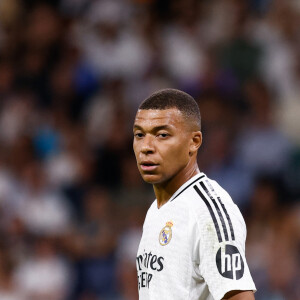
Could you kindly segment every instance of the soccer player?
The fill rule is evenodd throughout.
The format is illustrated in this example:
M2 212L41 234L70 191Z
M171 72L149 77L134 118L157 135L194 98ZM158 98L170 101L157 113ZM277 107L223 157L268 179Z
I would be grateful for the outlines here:
M148 210L143 227L143 233L140 243L136 260L138 278L139 300L147 300L217 300L221 299L242 300L253 300L255 287L246 262L245 253L246 226L239 210L225 190L199 170L197 163L197 153L202 141L200 114L198 106L194 99L189 95L181 91L173 89L167 89L156 92L141 103L136 115L133 129L134 137L133 146L139 170L143 179L153 185L156 199Z

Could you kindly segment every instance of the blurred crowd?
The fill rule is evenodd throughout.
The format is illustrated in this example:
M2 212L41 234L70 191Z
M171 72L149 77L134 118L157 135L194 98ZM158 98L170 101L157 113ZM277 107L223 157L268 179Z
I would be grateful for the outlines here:
M0 0L0 300L137 300L135 258L145 214L154 197L152 187L144 183L138 173L132 149L132 123L139 103L156 90L167 87L179 88L193 95L199 104L202 116L204 142L199 154L199 168L226 189L240 208L247 223L248 232L246 256L257 287L256 300L300 300L300 30L300 2L295 0L49 0Z

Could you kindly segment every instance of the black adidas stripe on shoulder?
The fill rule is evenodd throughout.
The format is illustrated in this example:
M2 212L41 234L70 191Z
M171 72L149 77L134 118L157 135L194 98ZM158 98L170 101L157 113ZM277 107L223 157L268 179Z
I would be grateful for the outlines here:
M226 221L230 230L230 236L232 241L234 241L235 237L233 228L231 220L225 206L219 196L215 192L208 180L204 181L194 185L195 190L206 205L208 209L214 223L219 242L222 242L223 240L219 225L217 218L219 218L222 228L225 241L229 241L229 236L226 224ZM212 204L217 212L217 216L212 208ZM222 216L225 215L226 219Z
M203 189L207 195L210 199L214 206L216 210L222 225L223 230L226 242L227 240L228 242L228 234L224 219L219 207L212 194L208 189L202 181L200 184Z
M212 208L210 204L206 198L200 190L197 185L194 185L194 188L199 195L205 203L213 220L217 234L219 242L221 243L222 241L222 237L221 235L219 226L216 218Z
M172 199L171 198L171 202L173 201L187 189L192 185L196 183L198 181L199 181L205 177L205 175L204 175L200 176L200 177L196 179L188 185L181 191Z

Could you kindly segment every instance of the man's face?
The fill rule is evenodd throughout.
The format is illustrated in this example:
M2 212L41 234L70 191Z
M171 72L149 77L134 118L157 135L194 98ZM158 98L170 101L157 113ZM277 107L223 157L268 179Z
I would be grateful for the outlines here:
M133 146L137 162L138 168L144 180L149 183L154 184L158 184L165 183L179 173L188 163L190 159L189 151L192 134L187 125L181 112L175 108L163 110L139 110L136 116L133 130L134 136Z

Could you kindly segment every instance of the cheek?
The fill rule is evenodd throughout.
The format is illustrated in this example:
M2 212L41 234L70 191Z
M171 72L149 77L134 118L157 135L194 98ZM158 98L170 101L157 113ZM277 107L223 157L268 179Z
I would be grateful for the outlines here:
M177 143L172 145L173 146L168 147L167 151L163 154L164 160L165 163L169 165L169 167L175 169L184 165L188 162L189 158L189 149L188 145L186 141L182 142L181 140L181 143Z

